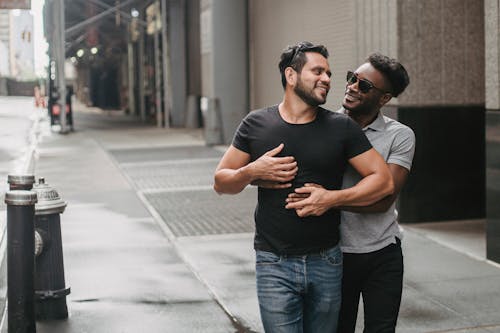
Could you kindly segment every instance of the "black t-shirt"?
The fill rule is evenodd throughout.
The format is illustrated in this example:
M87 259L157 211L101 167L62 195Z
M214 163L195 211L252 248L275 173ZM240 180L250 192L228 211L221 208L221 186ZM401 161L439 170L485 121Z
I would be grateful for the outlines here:
M232 143L234 147L251 155L252 162L282 142L285 146L278 156L294 156L298 165L298 173L292 183L292 188L279 190L259 188L257 206L255 212L256 231L254 245L255 249L273 252L279 254L304 254L316 252L337 245L339 238L340 211L331 209L321 216L299 217L296 212L285 208L287 195L295 189L309 182L320 184L329 190L341 188L343 175L349 159L370 149L371 145L358 125L347 116L320 108L314 120L305 124L290 124L283 120L279 113L277 105L250 112L242 121L237 130Z

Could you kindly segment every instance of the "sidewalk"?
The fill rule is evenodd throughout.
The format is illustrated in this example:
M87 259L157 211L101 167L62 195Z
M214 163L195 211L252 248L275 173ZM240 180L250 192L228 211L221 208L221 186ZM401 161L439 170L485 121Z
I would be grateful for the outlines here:
M249 188L237 196L217 196L211 188L213 171L224 147L205 147L201 130L161 129L146 125L117 111L82 108L74 114L75 132L64 135L51 132L46 121L41 123L41 135L37 146L34 172L57 190L68 205L61 217L66 283L72 289L67 301L70 314L68 320L37 323L37 333L107 332L263 332L259 317L255 290L252 217L256 198L255 189ZM477 244L477 233L463 232L455 239L446 235L467 225L473 231L484 226L484 221L459 221L454 224L406 225L403 246L405 258L405 283L398 332L500 332L500 266L487 262ZM460 243L473 245L464 248Z

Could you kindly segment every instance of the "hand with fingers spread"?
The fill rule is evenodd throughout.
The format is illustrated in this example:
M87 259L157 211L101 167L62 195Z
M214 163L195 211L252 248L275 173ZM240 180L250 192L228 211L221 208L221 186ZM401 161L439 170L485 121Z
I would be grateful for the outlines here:
M268 188L287 188L291 186L291 182L296 175L298 170L297 163L293 156L275 157L283 150L284 144L282 143L274 149L268 151L256 160L248 165L251 169L252 179L252 185L262 186Z
M241 192L247 185L251 184L268 188L278 189L291 187L291 181L295 178L298 168L294 156L276 157L283 149L284 145L282 142L280 145L266 152L252 162L250 162L251 156L233 146L230 146L217 166L214 178L214 188L217 193L235 194Z
M314 216L318 216L322 215L331 208L331 196L336 191L329 191L325 189L320 185L311 183L306 183L303 187L295 189L295 192L289 194L287 199L285 208L290 209L294 209L299 217Z

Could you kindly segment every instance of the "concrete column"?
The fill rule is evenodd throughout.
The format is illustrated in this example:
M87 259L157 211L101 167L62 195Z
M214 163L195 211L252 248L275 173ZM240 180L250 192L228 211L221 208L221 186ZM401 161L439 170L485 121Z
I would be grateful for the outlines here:
M355 27L356 39L355 48L356 46L356 64L362 63L371 52L378 51L392 57L397 57L397 0L391 0L367 1L361 0L354 0L354 18L356 21Z
M187 0L187 96L188 94L187 101L185 123L186 128L196 128L200 127L201 121L200 103L201 89L201 56L200 33L200 0Z
M144 61L144 30L141 26L140 30L137 57L138 55L138 78L139 82L138 83L139 111L141 120L144 122L146 121L146 117L145 94L145 88L144 83L145 85Z
M160 31L156 28L153 36L154 40L154 57L155 79L155 102L156 117L157 127L163 127L163 116L164 114L162 108L162 96L161 81L163 78L159 75L162 73L160 64L162 63L161 59L160 40ZM160 2L156 0L155 5L158 10L160 7ZM157 19L155 16L155 20Z
M164 125L165 128L170 128L171 100L171 92L170 69L170 64L168 32L168 22L167 18L168 14L168 9L167 0L161 0L161 23L162 27L161 31L162 43L162 63L163 85L163 103Z
M188 79L188 94L193 95L200 96L201 92L201 62L200 58L201 54L200 39L200 0L188 0L187 5L187 39Z
M128 102L129 114L136 115L135 102L135 95L134 88L136 84L134 77L134 48L132 42L128 42L127 47L127 64L128 86Z
M56 83L59 96L58 103L61 107L60 118L61 133L67 133L66 116L66 86L64 69L65 57L65 8L63 0L55 0L53 8L54 27L53 36L54 59L56 63Z
M211 44L210 51L211 55L212 79L210 83L213 93L212 97L217 99L222 122L222 137L225 144L230 143L235 130L243 117L249 112L248 107L248 53L247 20L247 0L217 0L211 2Z
M486 209L487 233L486 237L487 245L487 258L500 263L500 207L498 204L500 201L500 23L499 19L500 7L498 0L485 0L484 12L485 22L485 60L486 112Z
M168 34L169 42L168 46L171 66L170 67L171 91L171 125L174 127L183 127L185 119L186 101L187 96L186 53L186 0L172 0L168 2Z

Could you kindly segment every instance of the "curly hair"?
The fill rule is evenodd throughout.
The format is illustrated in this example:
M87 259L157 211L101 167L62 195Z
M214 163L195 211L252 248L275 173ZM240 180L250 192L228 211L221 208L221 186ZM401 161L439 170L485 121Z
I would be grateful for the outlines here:
M370 55L365 61L370 63L374 68L381 72L390 84L390 92L395 98L399 95L405 90L409 83L409 77L407 72L403 65L397 61L397 60L381 54L379 53L374 53Z

